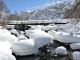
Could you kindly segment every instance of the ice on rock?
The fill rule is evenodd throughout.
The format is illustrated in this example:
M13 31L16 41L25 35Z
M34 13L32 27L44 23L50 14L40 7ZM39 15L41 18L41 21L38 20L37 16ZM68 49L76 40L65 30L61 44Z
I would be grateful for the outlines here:
M56 54L63 55L67 55L67 51L65 47L61 46L59 48L58 46L55 50Z
M12 44L12 52L16 54L17 55L23 56L24 55L29 55L34 54L38 52L38 50L35 46L34 47L35 43L34 41L29 39L30 40L21 40L16 42Z
M74 60L80 60L80 52L79 51L75 51L75 53L74 51L72 55Z
M55 24L52 28L52 30L56 30L61 29L56 25Z
M74 43L70 44L70 47L73 49L80 49L80 43Z
M49 34L45 32L37 32L35 33L34 33L30 35L30 39L32 39L34 41L37 48L43 47L43 46L48 44L51 43L52 43L53 37Z

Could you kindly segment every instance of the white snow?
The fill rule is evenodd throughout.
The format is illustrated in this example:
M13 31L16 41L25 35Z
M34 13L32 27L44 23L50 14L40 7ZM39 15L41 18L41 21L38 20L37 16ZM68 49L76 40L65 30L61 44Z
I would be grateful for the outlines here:
M26 55L30 55L38 52L38 50L35 46L34 47L35 43L34 41L29 39L30 40L21 40L16 42L12 44L12 52L16 54L17 55L23 56Z
M74 51L72 55L74 60L80 60L80 52L79 51L75 51L75 53Z
M80 49L80 43L74 43L70 44L70 47L73 49Z
M51 35L47 33L43 32L37 32L35 33L34 33L30 35L30 39L32 39L34 41L37 48L44 47L42 46L46 45L50 43L52 43L52 39L53 39Z
M57 47L55 50L56 54L63 55L67 55L67 51L65 47L61 46Z

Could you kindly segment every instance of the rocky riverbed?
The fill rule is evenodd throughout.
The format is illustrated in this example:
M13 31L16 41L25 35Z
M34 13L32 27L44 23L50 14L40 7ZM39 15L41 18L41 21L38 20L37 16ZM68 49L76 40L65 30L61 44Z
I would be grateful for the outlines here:
M70 44L61 43L57 41L56 40L53 44L49 45L48 49L44 49L46 48L44 46L41 53L37 55L35 54L27 56L16 56L16 59L19 60L73 60L72 53L74 50L71 49L69 45ZM67 49L68 53L68 55L62 55L64 56L60 55L55 54L55 49L60 46L63 46ZM49 52L46 52L46 50L49 51ZM51 50L52 51L50 51L50 50Z

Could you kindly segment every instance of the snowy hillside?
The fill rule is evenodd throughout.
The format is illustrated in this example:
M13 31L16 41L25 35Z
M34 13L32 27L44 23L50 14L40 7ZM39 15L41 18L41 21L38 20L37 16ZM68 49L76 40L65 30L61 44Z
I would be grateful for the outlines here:
M44 5L35 7L27 10L29 13L29 15L30 19L28 20L47 20L56 19L63 18L64 13L66 8L69 8L70 6L71 0L70 1L64 0L66 1L62 0L61 1L55 2L51 2Z

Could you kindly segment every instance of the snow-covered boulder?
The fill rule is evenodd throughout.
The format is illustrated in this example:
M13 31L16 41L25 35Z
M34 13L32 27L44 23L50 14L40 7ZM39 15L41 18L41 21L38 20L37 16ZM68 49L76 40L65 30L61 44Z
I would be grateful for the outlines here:
M58 46L55 50L56 54L63 55L67 55L67 51L65 47L61 46L59 48Z
M79 35L76 36L73 34L68 33L64 32L56 32L54 35L55 39L61 42L70 43L75 43L80 42L80 38Z
M33 40L22 40L18 41L12 44L12 52L16 54L17 55L23 56L24 55L30 55L38 52L38 49L34 46L35 44Z
M38 32L34 33L30 35L30 39L32 39L34 41L37 48L44 47L42 46L46 45L50 43L52 43L53 38L52 37L51 35L45 32Z
M49 34L53 36L54 36L54 35L56 31L55 30L52 30L48 31Z
M38 32L42 31L40 29L37 29L33 30L25 30L25 36L29 37L32 33Z
M0 60L16 60L16 59L13 55L4 53L2 52L0 52Z
M9 31L13 34L16 34L18 37L19 34L16 29L13 29Z
M70 47L73 49L80 49L80 43L74 43L70 44Z
M18 38L18 41L23 40L28 40L28 38L23 35L20 35L16 38Z
M80 52L79 51L75 51L75 53L74 51L72 55L74 60L80 60Z
M41 26L41 30L46 31L47 31L51 30L53 26L43 26L42 28Z
M52 27L52 30L56 30L60 29L59 26L55 25Z

